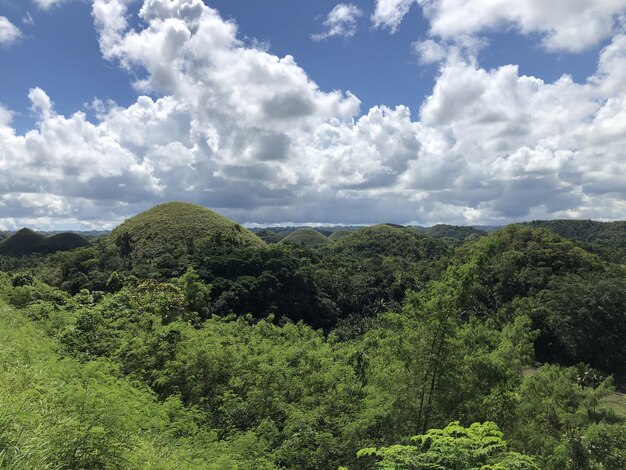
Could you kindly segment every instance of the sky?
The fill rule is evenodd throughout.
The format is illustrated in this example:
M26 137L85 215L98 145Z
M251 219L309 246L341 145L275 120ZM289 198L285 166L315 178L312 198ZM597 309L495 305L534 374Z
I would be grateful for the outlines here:
M177 200L201 204L245 224L371 224L378 223L499 225L523 220L569 218L626 220L626 0L365 0L352 2L287 0L0 0L0 229L105 229L158 203Z

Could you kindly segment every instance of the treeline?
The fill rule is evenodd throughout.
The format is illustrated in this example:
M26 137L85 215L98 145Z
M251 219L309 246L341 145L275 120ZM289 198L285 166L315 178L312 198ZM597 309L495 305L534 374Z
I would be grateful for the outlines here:
M439 238L390 225L358 230L316 250L286 245L236 246L205 239L148 257L136 256L118 240L104 239L92 246L54 255L2 260L0 330L0 468L201 468L370 469L377 468L626 469L626 417L606 399L614 396L614 378L626 373L626 279L624 269L547 230L511 226L485 236L467 232L468 242L446 236Z

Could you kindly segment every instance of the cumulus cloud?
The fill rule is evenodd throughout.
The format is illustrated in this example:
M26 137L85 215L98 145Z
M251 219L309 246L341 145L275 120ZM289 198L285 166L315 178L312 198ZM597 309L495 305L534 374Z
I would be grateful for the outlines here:
M440 43L431 39L429 39L422 41L417 41L412 44L413 49L419 58L421 64L431 64L440 62L447 58L449 53L446 47Z
M626 66L626 35L615 35L599 56L597 71L584 83L576 83L566 75L553 82L522 75L512 64L487 71L468 55L450 53L449 44L442 43L448 58L441 66L432 94L414 114L405 106L376 106L361 114L359 99L348 92L321 90L291 56L279 57L241 39L236 26L200 0L145 0L140 11L142 22L137 30L129 26L125 1L95 0L92 8L103 56L131 72L140 95L128 108L97 100L92 105L98 120L91 123L83 112L60 116L45 91L36 87L28 94L37 117L37 127L21 135L11 127L11 112L0 106L0 203L3 215L0 225L6 227L35 222L41 224L74 224L81 219L87 227L114 222L164 200L186 200L212 207L241 222L408 223L495 223L528 218L565 217L625 218L626 180L626 85L622 77ZM422 46L436 49L437 42Z
M340 3L331 10L323 23L326 31L310 36L315 41L319 41L333 37L351 37L355 35L357 30L357 20L364 14L356 5Z
M396 32L400 25L404 17L409 11L411 7L414 3L418 3L418 0L376 0L376 7L371 19L375 27L381 28L385 27L390 29L392 32Z
M7 46L13 43L19 39L22 35L21 30L12 23L4 16L0 16L0 46Z
M523 0L512 2L508 0L377 0L375 13L372 18L375 26L388 28L395 32L413 4L418 2L430 24L430 35L450 40L460 36L472 35L503 28L513 28L523 34L540 34L543 39L543 45L549 50L558 51L579 52L597 44L604 39L611 37L620 18L626 11L626 0L598 0L594 1L576 0L553 0L549 1Z

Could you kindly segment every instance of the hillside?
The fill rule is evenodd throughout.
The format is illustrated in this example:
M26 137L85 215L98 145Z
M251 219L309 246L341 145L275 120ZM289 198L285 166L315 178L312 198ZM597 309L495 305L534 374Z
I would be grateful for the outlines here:
M352 232L352 230L347 230L342 229L334 231L328 238L332 241L335 241L350 235Z
M49 253L60 251L66 251L89 245L89 243L87 239L81 235L69 232L65 232L47 237L42 243L42 252Z
M586 249L599 255L608 261L622 263L626 263L626 221L606 222L601 222L589 220L553 220L549 221L534 221L523 224L531 227L548 229L566 238L578 243Z
M332 241L327 237L314 229L308 228L301 228L291 233L281 240L280 243L312 248L319 248L328 245Z
M356 257L365 256L391 256L402 257L416 261L424 259L433 259L448 252L448 246L438 239L423 234L413 229L391 224L382 224L355 230L342 237L334 243L331 249L336 252Z
M469 226L459 226L443 224L439 224L428 228L426 231L430 236L439 237L451 238L455 240L462 241L476 239L487 234L485 231Z
M22 256L36 252L45 239L46 237L28 228L23 228L5 240L0 245L0 254L4 254L10 256Z
M246 247L262 247L266 244L250 231L229 219L206 208L193 204L181 202L172 202L158 205L127 220L111 232L110 239L114 241L120 249L122 255L130 255L135 259L151 260L166 253L187 253L193 249L194 244L201 241L209 243L218 247L231 246Z

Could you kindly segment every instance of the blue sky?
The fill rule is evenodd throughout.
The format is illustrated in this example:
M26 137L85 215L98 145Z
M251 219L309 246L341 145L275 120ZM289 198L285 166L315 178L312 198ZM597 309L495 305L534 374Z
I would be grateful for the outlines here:
M0 187L0 229L30 224L42 228L111 226L132 213L173 198L204 204L244 223L502 223L533 218L626 218L620 178L626 173L623 160L624 70L624 22L626 1L597 2L585 7L560 0L546 6L527 0L514 3L452 0L371 0L355 2L288 0L136 0L0 0L0 164L5 174Z

